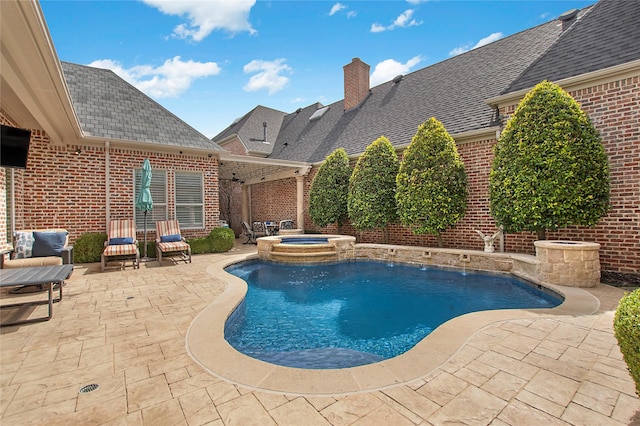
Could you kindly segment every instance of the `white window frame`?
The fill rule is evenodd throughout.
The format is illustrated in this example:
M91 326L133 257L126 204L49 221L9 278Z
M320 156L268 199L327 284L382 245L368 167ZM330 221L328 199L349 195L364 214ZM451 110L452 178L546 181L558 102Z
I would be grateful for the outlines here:
M204 229L205 225L204 180L204 174L200 172L175 171L174 176L174 200L175 216L179 223L181 229ZM191 191L192 200L179 200L180 194L187 190ZM180 181L183 179L188 177L187 181ZM198 185L193 185L197 179Z

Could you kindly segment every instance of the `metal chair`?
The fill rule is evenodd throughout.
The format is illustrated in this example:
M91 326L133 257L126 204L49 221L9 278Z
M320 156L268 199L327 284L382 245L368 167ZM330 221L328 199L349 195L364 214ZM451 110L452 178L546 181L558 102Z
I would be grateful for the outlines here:
M280 223L279 228L280 230L285 229L294 229L294 221L292 220L281 220Z
M242 235L244 235L247 239L248 240L242 244L256 244L255 234L251 228L249 226L247 222L242 222L242 228L243 230Z
M266 224L263 222L254 221L252 227L252 229L254 233L254 237L257 238L262 237L270 235L269 234L267 230Z

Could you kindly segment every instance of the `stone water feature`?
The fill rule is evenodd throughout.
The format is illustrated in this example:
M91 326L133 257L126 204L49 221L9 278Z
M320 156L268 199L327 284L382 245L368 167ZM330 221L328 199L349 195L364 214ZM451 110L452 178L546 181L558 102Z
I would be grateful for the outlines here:
M537 256L523 254L457 249L375 244L355 244L355 237L343 235L304 234L263 237L257 239L259 259L293 263L307 263L357 259L366 259L413 264L425 267L432 266L456 268L471 271L484 271L510 273L518 277L543 285L556 285L576 287L596 287L600 282L599 244L586 242L554 241L535 241Z

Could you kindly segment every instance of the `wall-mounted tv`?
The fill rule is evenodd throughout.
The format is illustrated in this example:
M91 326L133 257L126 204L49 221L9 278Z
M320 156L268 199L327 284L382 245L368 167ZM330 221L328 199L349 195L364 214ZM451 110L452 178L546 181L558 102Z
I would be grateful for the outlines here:
M26 168L31 135L31 131L29 130L3 125L1 125L0 146L0 166L14 168Z

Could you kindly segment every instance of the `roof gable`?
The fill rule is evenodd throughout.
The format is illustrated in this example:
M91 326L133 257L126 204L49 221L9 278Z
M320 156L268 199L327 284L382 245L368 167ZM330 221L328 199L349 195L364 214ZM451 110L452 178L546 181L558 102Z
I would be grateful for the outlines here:
M84 135L90 137L148 143L162 146L220 151L220 147L140 91L109 70L62 62L62 67L76 113Z
M259 105L236 121L212 139L215 142L224 144L224 140L236 135L250 153L268 155L273 151L274 144L277 139L286 113Z

